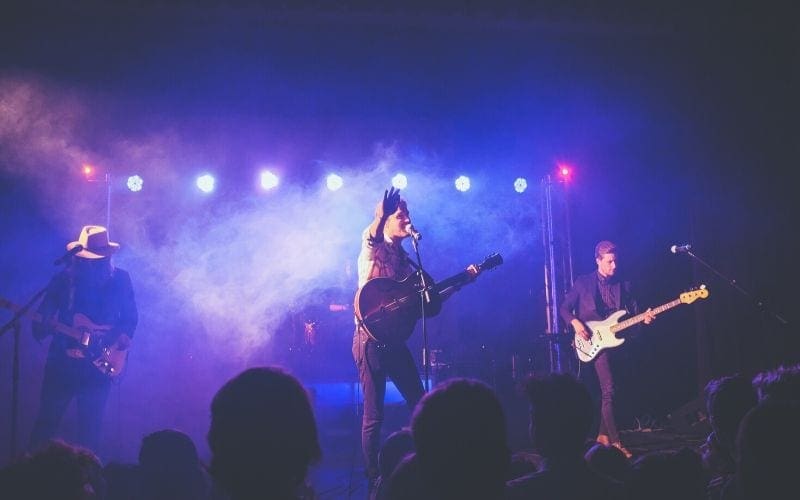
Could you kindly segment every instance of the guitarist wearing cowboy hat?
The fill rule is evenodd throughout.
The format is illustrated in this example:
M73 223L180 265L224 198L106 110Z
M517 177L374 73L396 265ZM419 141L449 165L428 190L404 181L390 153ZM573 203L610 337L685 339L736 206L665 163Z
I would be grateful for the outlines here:
M97 353L106 351L106 347L125 357L139 317L129 273L111 264L111 256L119 250L119 244L109 240L107 228L89 224L83 227L78 240L67 244L66 248L72 256L68 266L52 278L38 310L43 321L32 324L34 337L40 341L52 334L42 385L39 410L30 439L29 448L33 450L57 435L60 422L71 400L76 398L78 417L77 443L97 452L100 444L102 417L113 377L119 373ZM76 337L62 334L63 330L82 332Z

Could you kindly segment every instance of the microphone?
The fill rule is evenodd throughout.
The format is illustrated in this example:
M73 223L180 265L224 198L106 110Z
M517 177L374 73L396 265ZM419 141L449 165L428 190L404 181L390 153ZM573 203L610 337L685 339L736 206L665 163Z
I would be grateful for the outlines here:
M416 230L413 225L409 223L405 228L406 231L414 240L418 241L422 239L422 236L420 232Z
M68 261L70 257L74 256L76 254L84 249L83 245L78 244L63 255L59 258L54 261L54 265L59 265Z
M682 245L673 245L670 247L670 251L674 254L681 253L685 253L690 252L691 248L691 244L686 244Z

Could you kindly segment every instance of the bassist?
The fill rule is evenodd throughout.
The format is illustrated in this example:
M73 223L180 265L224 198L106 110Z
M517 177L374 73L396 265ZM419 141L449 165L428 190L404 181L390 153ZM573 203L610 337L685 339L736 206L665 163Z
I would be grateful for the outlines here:
M137 323L138 314L129 273L111 264L111 257L119 248L119 244L109 240L106 228L99 226L84 226L78 239L68 244L67 249L73 256L68 266L53 277L38 310L44 320L33 324L33 334L39 341L52 334L41 391L40 407L30 439L30 448L35 449L57 435L60 422L71 400L76 398L78 417L77 442L97 453L100 444L102 416L111 385L111 379L97 370L83 351L80 343L72 338L53 331L47 325L49 319L73 326L73 319L82 315L105 329L101 341L106 345L113 343L123 349L127 349Z
M568 291L560 307L560 314L565 323L570 324L578 335L586 341L590 341L591 335L584 322L603 319L614 311L625 309L631 314L638 314L638 305L631 292L631 282L620 280L617 275L617 248L611 241L600 241L595 248L596 271L579 277L575 281L572 289ZM614 394L615 390L609 350L604 350L592 361L601 393L601 407L597 440L601 444L617 446L628 457L631 453L621 444L614 417ZM644 319L645 324L651 323L656 316L649 308Z

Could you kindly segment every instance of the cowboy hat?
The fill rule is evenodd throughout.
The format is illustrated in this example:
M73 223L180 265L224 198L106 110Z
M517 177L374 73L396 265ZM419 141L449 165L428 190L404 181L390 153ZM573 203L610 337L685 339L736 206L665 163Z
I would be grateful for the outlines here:
M83 249L74 254L77 257L88 259L99 259L111 256L120 248L118 243L109 241L107 229L102 226L88 225L83 227L78 240L68 243L66 247L68 251L73 250L76 246L80 245Z

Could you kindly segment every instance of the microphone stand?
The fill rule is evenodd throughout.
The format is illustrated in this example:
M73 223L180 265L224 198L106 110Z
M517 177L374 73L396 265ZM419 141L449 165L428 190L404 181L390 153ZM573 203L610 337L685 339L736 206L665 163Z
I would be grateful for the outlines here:
M733 279L727 277L696 255L688 249L684 252L687 254L719 277L724 280L732 287L750 300L762 311L769 314L784 326L788 326L788 321L778 314L767 309L766 308L762 300L755 297L750 293L744 289Z
M422 356L423 354L423 363L425 386L425 392L430 392L430 360L428 346L428 342L426 322L426 304L431 302L429 287L422 264L418 244L418 240L412 234L412 244L416 257L417 262L416 266L419 277L419 282L421 286L420 293L421 317L421 322L423 345Z
M17 450L17 430L19 398L19 374L20 370L19 353L19 346L21 327L20 320L40 297L47 291L49 285L40 290L24 305L15 311L14 316L0 328L0 338L9 331L13 329L14 335L12 370L12 391L11 414L11 459L16 458Z

